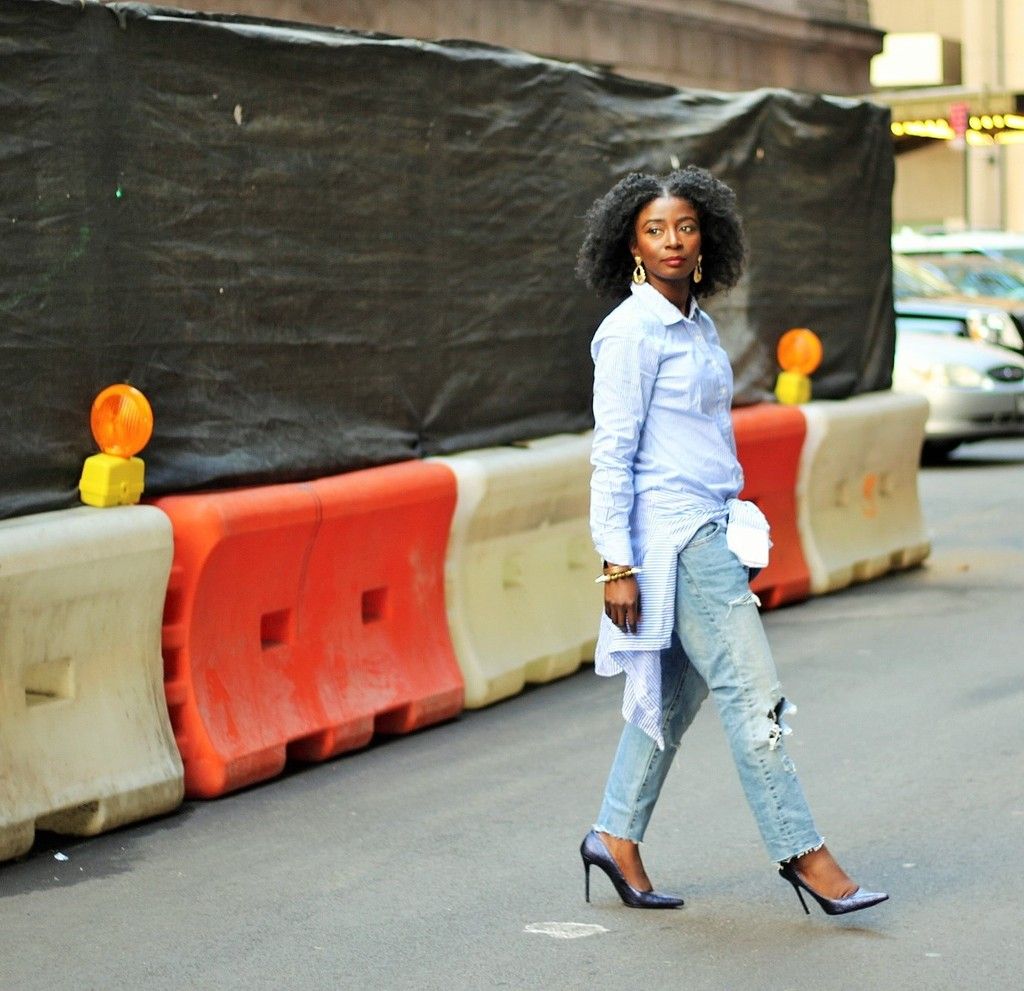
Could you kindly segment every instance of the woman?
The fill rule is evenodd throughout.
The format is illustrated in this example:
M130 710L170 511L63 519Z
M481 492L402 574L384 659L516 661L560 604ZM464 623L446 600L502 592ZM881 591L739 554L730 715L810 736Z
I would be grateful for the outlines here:
M594 204L587 216L587 233L579 255L578 273L593 289L624 301L601 323L591 345L595 368L591 524L595 545L603 558L604 608L596 656L598 674L626 673L623 712L626 721L596 824L581 844L588 902L590 866L602 868L627 906L650 908L678 908L684 900L654 891L637 849L682 736L709 691L717 706L743 786L768 851L808 912L802 892L808 892L829 915L860 910L885 900L888 895L861 890L840 868L817 831L783 742L786 709L749 581L750 569L767 564L767 523L754 505L736 500L743 483L731 425L732 373L711 319L700 309L697 299L736 284L744 257L743 233L732 190L703 170L692 166L661 177L631 173Z

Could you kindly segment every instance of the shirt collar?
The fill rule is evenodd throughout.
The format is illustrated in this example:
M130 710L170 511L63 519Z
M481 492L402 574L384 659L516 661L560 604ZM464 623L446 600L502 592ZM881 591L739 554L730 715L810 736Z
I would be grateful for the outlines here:
M633 284L629 288L637 300L650 310L667 326L677 323L682 319L695 321L699 312L699 307L695 297L691 291L688 302L687 311L684 315L676 306L648 283L639 285Z

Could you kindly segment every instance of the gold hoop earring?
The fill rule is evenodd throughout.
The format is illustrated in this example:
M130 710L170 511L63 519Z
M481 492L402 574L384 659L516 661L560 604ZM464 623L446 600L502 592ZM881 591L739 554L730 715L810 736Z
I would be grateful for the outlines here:
M632 282L636 285L643 285L647 280L646 272L643 265L641 256L635 255L634 257L636 264L632 274Z
M693 273L693 283L700 283L703 277L701 265L702 260L702 256L699 253L696 267Z

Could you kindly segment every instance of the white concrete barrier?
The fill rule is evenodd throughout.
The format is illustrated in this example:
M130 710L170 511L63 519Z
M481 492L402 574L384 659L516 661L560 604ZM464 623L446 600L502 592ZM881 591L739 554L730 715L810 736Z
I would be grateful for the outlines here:
M821 594L921 563L931 551L918 496L918 467L929 403L921 397L879 391L839 401L816 401L800 407L807 420L807 433L800 459L797 482L798 529L811 580L811 594Z
M183 798L183 767L172 734L164 698L161 650L161 619L172 554L172 534L169 519L155 507L137 506L105 509L79 508L0 521L0 861L28 851L37 827L69 834L90 835L176 808Z
M592 580L600 571L600 561L592 545L588 524L591 434L558 435L516 446L479 450L435 459L456 474L458 498L446 555L446 603L450 631L466 687L466 706L473 709L518 693L526 682L545 682L576 671L582 662L592 658L601 607L600 587Z

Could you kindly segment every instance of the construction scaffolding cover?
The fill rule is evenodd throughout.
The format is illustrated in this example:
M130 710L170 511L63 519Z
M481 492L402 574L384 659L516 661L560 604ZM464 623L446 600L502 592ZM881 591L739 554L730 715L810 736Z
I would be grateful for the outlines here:
M630 170L665 172L678 163L704 165L736 189L750 240L749 270L739 287L709 304L736 370L738 403L769 396L776 374L775 343L789 327L812 327L824 340L825 361L814 380L815 396L837 398L889 386L894 337L889 242L893 164L887 110L865 102L772 91L733 94L681 91L472 42L433 43L232 16L211 16L139 5L50 0L6 0L0 7L0 218L5 232L0 282L0 365L6 400L0 409L1 517L73 505L83 458L95 450L88 427L91 400L107 384L126 380L146 393L155 411L155 433L145 453L148 493L305 479L373 465L588 427L591 423L589 338L612 301L596 299L573 275L583 216L592 200Z

